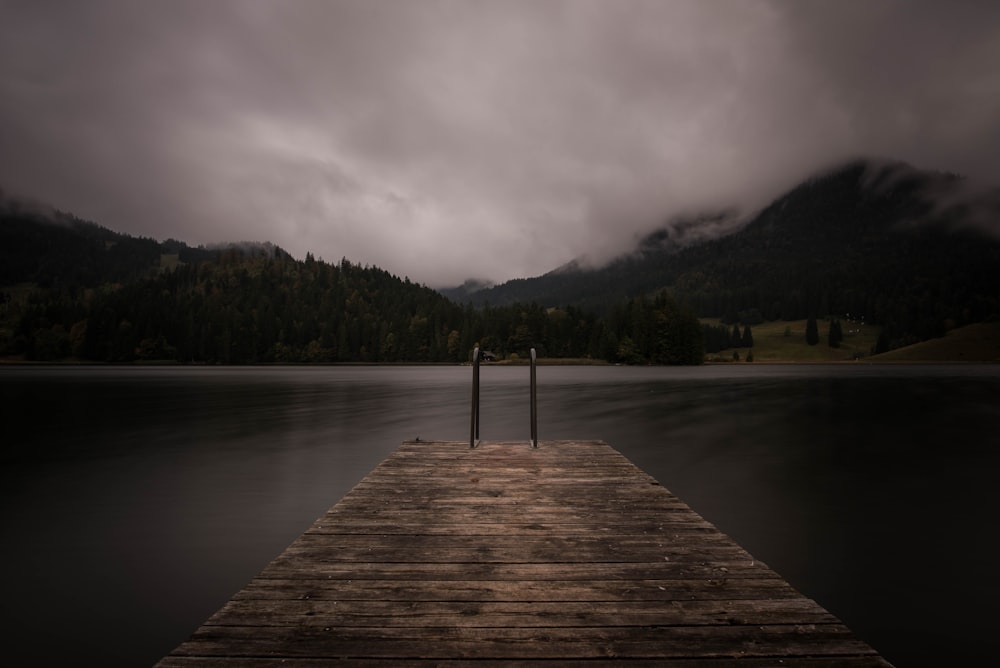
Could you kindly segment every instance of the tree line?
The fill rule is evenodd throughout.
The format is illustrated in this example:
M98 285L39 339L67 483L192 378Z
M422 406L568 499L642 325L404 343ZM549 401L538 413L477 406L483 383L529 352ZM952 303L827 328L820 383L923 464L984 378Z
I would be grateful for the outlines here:
M895 348L942 335L953 327L1000 318L1000 242L970 222L975 213L970 207L935 207L937 193L961 190L960 178L899 168L878 169L874 165L857 161L831 173L807 180L766 207L737 231L721 237L682 247L668 243L671 233L661 229L642 242L636 251L596 270L570 266L537 278L514 281L471 295L473 301L489 299L497 303L515 299L577 304L604 314L627 298L665 287L703 318L721 318L724 323L803 320L814 314L852 313L884 328L886 347Z
M455 304L435 291L377 268L349 262L329 263L308 254L302 262L270 244L245 244L212 250L119 235L89 224L11 226L3 219L0 230L7 238L2 255L20 255L20 261L6 265L5 288L0 294L0 355L41 361L78 360L107 363L150 361L219 364L464 362L476 344L502 358L527 355L532 346L542 357L603 359L623 363L696 364L703 360L702 330L693 314L665 295L631 300L603 318L573 307L544 308L535 303L477 308ZM20 250L9 237L21 235Z

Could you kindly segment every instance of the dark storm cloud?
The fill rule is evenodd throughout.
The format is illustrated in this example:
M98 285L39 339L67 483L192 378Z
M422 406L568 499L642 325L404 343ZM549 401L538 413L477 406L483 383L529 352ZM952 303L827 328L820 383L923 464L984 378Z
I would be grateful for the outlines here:
M0 188L40 198L121 231L199 243L230 240L270 240L294 253L373 263L431 285L456 283L471 275L499 279L541 273L584 253L597 260L626 249L633 237L681 214L738 207L746 214L818 169L858 155L885 156L1000 183L997 127L1000 12L994 3L952 2L668 1L523 1L137 2L0 2Z
M994 2L918 2L899 0L868 3L828 3L807 0L780 4L795 53L821 78L827 95L850 121L850 134L858 143L885 154L906 152L906 157L928 167L966 171L1000 184L1000 163L990 155L1000 143L1000 124L996 122L1000 101L1000 76L995 65L1000 61L1000 5Z

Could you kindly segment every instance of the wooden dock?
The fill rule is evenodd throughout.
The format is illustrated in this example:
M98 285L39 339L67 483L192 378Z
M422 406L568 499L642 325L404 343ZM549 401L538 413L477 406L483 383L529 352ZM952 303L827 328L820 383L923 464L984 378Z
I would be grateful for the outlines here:
M465 442L415 442L404 443L181 645L158 664L159 668L370 666L574 666L629 665L694 667L829 666L873 667L890 665L825 609L803 595L608 445L597 441L542 441L535 450L526 443L483 443L471 450Z

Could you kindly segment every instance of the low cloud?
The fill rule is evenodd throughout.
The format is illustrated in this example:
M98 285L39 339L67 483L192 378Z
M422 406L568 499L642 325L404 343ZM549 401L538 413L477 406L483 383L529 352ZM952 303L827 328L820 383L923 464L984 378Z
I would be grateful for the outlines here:
M292 253L374 264L433 286L454 285L471 276L499 280L542 273L584 254L598 262L628 249L635 238L680 216L735 208L746 216L810 174L857 155L886 156L928 168L965 173L984 183L1000 183L1000 125L995 63L1000 61L1000 7L989 3L756 1L466 1L200 2L128 3L107 0L75 4L11 1L0 3L0 185L124 232L203 243L241 239L271 241Z

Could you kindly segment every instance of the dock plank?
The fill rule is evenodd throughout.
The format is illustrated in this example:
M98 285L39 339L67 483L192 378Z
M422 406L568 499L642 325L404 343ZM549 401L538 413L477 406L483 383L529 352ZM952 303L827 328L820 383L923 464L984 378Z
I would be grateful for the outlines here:
M600 441L542 441L535 450L524 443L483 443L471 450L465 442L406 442L159 664L159 668L252 666L381 665L586 665L757 666L889 666L880 656L830 613L803 595L612 448Z

